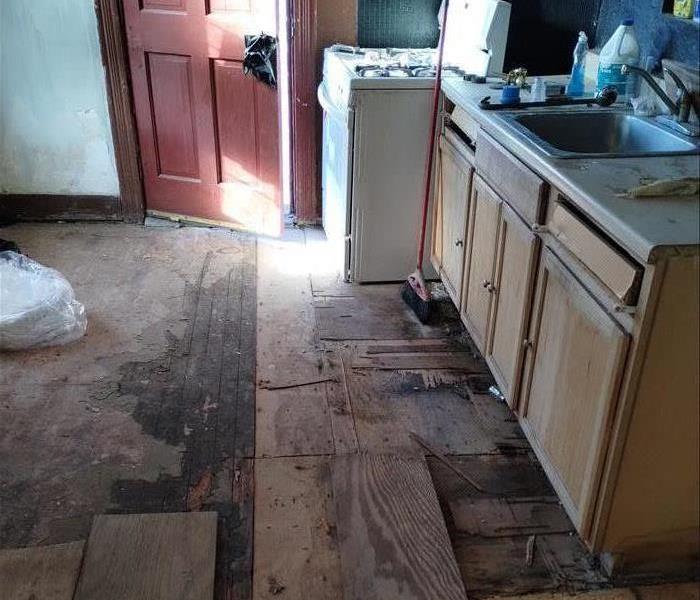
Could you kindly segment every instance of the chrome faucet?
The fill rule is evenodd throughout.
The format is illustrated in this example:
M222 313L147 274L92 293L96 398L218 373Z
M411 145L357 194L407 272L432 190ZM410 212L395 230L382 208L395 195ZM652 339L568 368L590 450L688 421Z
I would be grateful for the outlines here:
M636 73L643 78L656 94L669 109L674 119L668 119L668 117L658 117L659 120L686 135L691 135L696 136L700 134L697 126L689 123L690 111L692 104L692 97L690 92L682 80L670 69L664 66L664 71L672 78L678 89L676 102L670 98L666 92L662 89L651 74L643 68L629 65L623 65L621 71L624 76L630 73Z

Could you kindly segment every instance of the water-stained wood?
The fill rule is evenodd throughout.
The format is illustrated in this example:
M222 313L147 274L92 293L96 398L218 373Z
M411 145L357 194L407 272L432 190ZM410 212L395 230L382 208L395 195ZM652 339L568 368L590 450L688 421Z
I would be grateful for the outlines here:
M466 596L432 482L425 461L388 455L355 454L335 457L332 464L333 489L337 515L345 600L465 600Z

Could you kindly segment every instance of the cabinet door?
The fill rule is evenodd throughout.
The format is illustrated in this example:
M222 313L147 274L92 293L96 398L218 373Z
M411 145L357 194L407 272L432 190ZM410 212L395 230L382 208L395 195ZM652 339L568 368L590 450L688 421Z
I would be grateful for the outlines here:
M571 519L584 538L588 536L613 414L625 365L629 337L550 250L544 249L541 263L535 312L531 329L531 344L526 361L527 376L523 386L522 425Z
M492 316L486 351L486 357L502 393L510 406L514 407L517 396L517 385L519 381L531 303L532 290L538 247L538 239L514 211L504 202L502 208L493 297Z
M457 307L461 304L461 287L464 265L467 218L473 167L445 138L441 138L440 155L440 178L441 204L439 209L441 230L440 240L441 244L441 278Z
M475 176L473 185L469 223L469 241L467 253L467 266L464 279L463 298L461 314L466 327L479 350L485 354L487 336L492 305L493 292L495 288L494 279L495 260L501 207L501 200L480 177Z

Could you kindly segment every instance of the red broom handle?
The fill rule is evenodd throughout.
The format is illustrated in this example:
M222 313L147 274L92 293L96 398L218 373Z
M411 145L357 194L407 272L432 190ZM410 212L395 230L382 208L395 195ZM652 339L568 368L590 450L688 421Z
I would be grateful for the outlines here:
M424 258L424 249L426 236L428 211L432 188L433 163L435 154L436 132L439 108L439 102L441 89L442 69L449 0L444 0L440 36L439 41L436 74L433 96L433 108L431 124L429 132L430 137L429 146L429 150L426 165L425 185L421 225L418 248L417 263L417 269L421 271Z

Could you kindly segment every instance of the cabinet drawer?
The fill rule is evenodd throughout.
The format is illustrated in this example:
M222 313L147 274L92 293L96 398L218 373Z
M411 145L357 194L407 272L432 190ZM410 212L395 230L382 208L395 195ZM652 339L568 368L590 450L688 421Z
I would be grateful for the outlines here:
M528 224L541 223L543 205L545 200L548 184L512 155L486 133L480 131L476 152L476 164L477 172L492 186L498 191L501 195Z
M643 273L643 269L625 256L611 243L605 239L564 204L556 202L546 224L548 232L574 255L618 298L626 305L636 304Z

